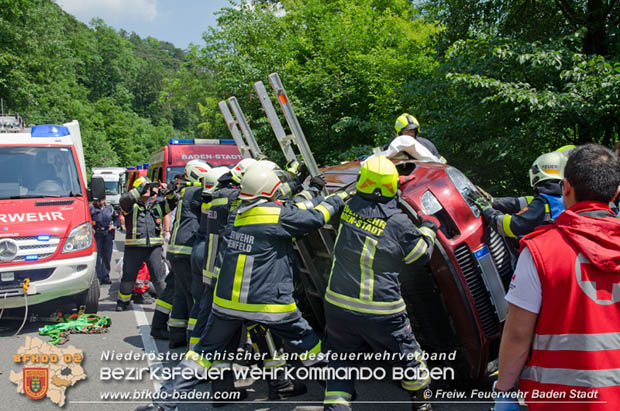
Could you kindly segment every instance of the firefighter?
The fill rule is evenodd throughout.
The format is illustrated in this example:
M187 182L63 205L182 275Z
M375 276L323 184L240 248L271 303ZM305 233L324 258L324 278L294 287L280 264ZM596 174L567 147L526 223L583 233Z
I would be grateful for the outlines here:
M281 181L274 172L263 165L256 165L248 169L241 182L240 205L230 214L224 235L227 247L223 254L222 264L214 291L212 313L200 340L180 364L181 369L189 368L199 372L214 367L229 371L231 363L209 360L209 355L236 352L244 322L251 321L266 326L277 336L287 341L296 352L302 353L300 357L305 365L313 365L321 359L312 355L320 352L321 343L317 335L300 313L293 298L293 271L291 266L292 240L317 229L328 222L330 218L341 210L344 204L341 196L328 197L314 209L304 210L275 201ZM173 393L178 396L194 388L200 380L195 378L186 379L182 377L183 370L179 370L178 377L165 383L162 389L162 398ZM215 399L219 393L234 391L233 373L225 370L222 378L212 382ZM160 403L140 409L173 409L176 405L172 402Z
M194 235L199 228L200 210L202 199L202 181L211 170L207 164L199 160L192 160L185 165L185 184L179 188L179 200L176 210L169 244L166 255L175 278L174 289L174 297L170 317L168 321L169 333L169 349L187 346L188 337L188 322L193 303L191 288L192 281L191 268L191 255L194 242Z
M373 156L382 155L392 158L401 152L405 152L413 158L418 160L439 162L446 163L446 160L441 156L433 143L427 139L418 136L420 128L418 120L413 116L407 113L404 113L396 119L394 130L397 134L390 143L373 150Z
M112 284L109 276L111 259L113 250L113 242L116 229L121 227L119 215L113 206L106 203L105 200L94 200L90 207L90 213L93 223L94 235L97 247L97 252L96 273L100 284Z
M130 302L138 271L144 261L146 263L151 277L151 281L158 295L161 295L165 287L164 279L165 275L162 253L163 238L162 233L163 229L162 224L163 217L171 211L176 205L178 199L175 193L167 190L166 184L160 183L152 183L145 177L140 177L133 184L134 188L121 196L120 202L121 210L125 216L126 234L122 277L117 300L116 311L123 311L129 309ZM164 194L159 192L165 190Z
M399 174L393 163L386 156L376 156L368 160L360 170L356 186L357 192L344 208L340 218L340 226L334 250L334 259L325 295L326 334L325 349L337 353L359 353L369 348L377 352L389 352L417 358L395 361L395 365L416 369L419 379L401 381L401 387L410 392L415 401L424 400L420 393L431 383L426 365L418 356L421 351L412 331L400 289L399 275L414 275L413 266L429 262L436 236L437 225L429 219L424 220L420 227L416 227L410 219L398 206L398 188ZM341 410L350 409L350 401L355 397L354 380L329 380L326 387L324 405L326 410ZM348 361L329 362L336 368L352 366ZM430 410L430 404L416 405L416 410Z
M492 205L480 198L473 199L483 213L486 222L494 226L501 235L514 239L522 237L532 232L538 226L552 223L564 210L561 184L563 177L563 168L567 158L562 152L556 151L538 156L529 171L530 183L537 193L534 197L505 198L493 199Z

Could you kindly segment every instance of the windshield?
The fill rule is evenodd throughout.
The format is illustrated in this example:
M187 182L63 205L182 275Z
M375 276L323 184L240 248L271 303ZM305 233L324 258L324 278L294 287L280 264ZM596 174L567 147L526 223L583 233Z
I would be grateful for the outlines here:
M184 166L175 166L171 167L167 167L166 170L166 183L168 183L172 181L176 175L180 174L184 176L184 172L185 168Z
M6 147L0 147L0 199L19 198L68 197L82 195L80 181L72 150L66 147Z
M118 187L119 189L119 182L117 181L105 181L104 183L105 187L105 191L106 195L115 195L119 194Z

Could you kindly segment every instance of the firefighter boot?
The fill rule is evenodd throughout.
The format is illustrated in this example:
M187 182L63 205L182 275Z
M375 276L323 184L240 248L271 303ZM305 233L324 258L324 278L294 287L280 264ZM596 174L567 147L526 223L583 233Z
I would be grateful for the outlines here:
M432 411L432 406L430 402L425 402L428 400L425 396L425 389L421 389L411 393L412 407L412 411Z
M277 373L277 378L269 379L268 383L269 387L269 393L268 395L270 400L280 400L291 397L299 396L304 394L307 392L307 388L305 384L293 380L287 379L283 372L281 373Z
M226 370L221 373L221 378L212 381L212 397L213 407L219 408L244 399L247 398L247 391L244 389L239 389L234 386L234 376L232 370Z
M123 301L117 301L115 310L118 312L130 310L130 301L125 302Z

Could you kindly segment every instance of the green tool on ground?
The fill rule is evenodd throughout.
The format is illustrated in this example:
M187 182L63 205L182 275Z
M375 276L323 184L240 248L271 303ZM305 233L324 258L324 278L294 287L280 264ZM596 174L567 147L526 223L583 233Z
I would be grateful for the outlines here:
M69 339L69 333L105 333L111 325L111 319L107 316L100 316L93 314L73 314L69 315L65 315L60 323L47 325L39 329L39 335L48 336L52 339L48 343L55 345L61 345L66 343Z

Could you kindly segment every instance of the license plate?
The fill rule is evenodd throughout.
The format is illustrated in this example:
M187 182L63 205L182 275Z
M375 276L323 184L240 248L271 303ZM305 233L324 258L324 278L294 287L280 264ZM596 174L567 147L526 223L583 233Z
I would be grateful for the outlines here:
M1 281L5 282L14 281L15 278L14 273L15 272L2 272L0 277Z

